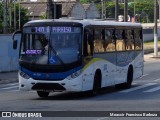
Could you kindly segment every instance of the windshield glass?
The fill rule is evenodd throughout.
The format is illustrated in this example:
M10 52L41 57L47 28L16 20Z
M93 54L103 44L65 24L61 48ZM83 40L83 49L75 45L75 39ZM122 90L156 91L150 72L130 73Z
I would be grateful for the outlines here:
M81 28L79 27L57 27L51 26L53 27L28 27L24 28L23 32L23 36L21 46L21 55L20 60L23 61L38 64L52 64L56 65L74 63L72 62L77 62L81 57Z

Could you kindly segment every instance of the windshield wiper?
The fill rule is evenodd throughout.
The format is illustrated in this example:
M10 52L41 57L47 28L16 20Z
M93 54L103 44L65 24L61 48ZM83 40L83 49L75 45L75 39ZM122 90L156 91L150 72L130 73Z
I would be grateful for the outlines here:
M58 55L56 50L54 48L50 43L50 40L52 40L51 35L51 30L50 30L49 43L48 42L49 46L49 50L50 48L51 50L55 55L58 59L63 66L64 64L64 63ZM49 53L48 55L50 55Z
M57 52L53 47L53 46L50 45L50 42L49 44L49 48L51 48L52 52L53 52L60 62L61 64L65 64L64 63L58 55Z

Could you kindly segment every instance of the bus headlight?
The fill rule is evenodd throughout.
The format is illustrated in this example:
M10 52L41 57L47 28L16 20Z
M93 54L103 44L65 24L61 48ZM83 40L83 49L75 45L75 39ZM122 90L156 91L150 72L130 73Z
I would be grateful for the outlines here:
M29 77L31 76L29 76L25 73L21 71L19 71L19 75L24 78L27 79L31 78Z
M67 77L68 81L69 80L73 79L77 77L81 74L81 70L80 70L76 72Z

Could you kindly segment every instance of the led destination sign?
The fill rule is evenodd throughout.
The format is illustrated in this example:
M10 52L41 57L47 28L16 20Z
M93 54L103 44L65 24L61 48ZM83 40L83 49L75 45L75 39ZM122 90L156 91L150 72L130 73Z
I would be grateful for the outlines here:
M71 33L74 32L72 33L76 32L80 32L80 28L78 27L34 27L35 32L50 32L51 29L51 32L56 33Z
M52 32L57 33L67 33L74 32L74 28L70 27L51 27ZM35 32L50 32L50 27L35 27Z

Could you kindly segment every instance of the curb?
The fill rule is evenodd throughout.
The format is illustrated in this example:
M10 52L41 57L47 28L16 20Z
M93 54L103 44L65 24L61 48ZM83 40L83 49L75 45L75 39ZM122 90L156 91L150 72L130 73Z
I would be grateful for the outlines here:
M149 54L154 52L154 49L146 49L145 51L144 49L144 54ZM158 51L160 51L160 48L158 48Z

